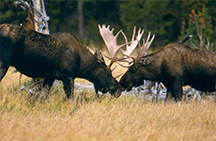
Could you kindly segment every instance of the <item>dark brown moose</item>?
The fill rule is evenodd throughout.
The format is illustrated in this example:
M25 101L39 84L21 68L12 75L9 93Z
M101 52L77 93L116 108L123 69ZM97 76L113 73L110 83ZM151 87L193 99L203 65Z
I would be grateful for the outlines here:
M131 56L132 51L133 53L134 46L129 53L125 55L123 50L122 52L126 61L130 56L133 60L129 66L130 66L126 73L121 77L120 83L121 87L125 90L130 90L134 86L138 86L142 84L144 79L146 80L157 81L161 82L166 86L167 90L166 100L174 98L175 101L181 101L183 93L182 86L189 85L194 88L201 91L207 92L212 92L216 91L216 52L212 52L195 48L193 48L181 43L171 43L167 45L158 51L152 54L146 55L146 53L152 42L154 38L154 34L150 41L150 32L146 41L144 40L142 45L139 46L138 55L135 57ZM137 41L140 42L140 36L143 35L144 29L141 33L139 32L137 37ZM106 38L105 42L108 47L110 38ZM130 49L127 48L125 52L126 52ZM134 33L132 39L134 41ZM108 30L109 28L103 27ZM121 58L117 60L122 60Z
M92 82L94 85L96 92L100 91L109 92L116 97L120 96L120 88L118 83L112 76L111 72L106 65L103 58L102 54L98 51L93 54L84 46L74 36L69 33L60 33L48 35L41 34L27 28L23 26L8 24L2 24L0 27L0 36L1 44L0 49L1 53L0 62L0 82L10 66L14 66L17 70L26 75L33 78L44 78L42 92L40 97L45 99L55 79L63 81L64 89L67 97L73 97L74 89L74 79L77 77L86 79Z

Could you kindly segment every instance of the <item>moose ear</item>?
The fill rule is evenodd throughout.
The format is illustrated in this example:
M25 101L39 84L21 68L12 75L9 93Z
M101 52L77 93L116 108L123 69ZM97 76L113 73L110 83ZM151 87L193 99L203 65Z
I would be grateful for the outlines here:
M105 63L104 58L103 60L103 56L100 51L96 50L94 56L95 54L96 61L100 63Z
M139 62L141 65L149 65L150 64L152 60L151 57L144 57L140 59Z

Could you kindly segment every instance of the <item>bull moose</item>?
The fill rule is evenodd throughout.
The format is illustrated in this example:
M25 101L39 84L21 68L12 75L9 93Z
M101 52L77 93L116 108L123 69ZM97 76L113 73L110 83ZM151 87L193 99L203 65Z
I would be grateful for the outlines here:
M116 44L111 44L115 41L116 42L118 34L121 32L125 38L126 43L128 44L127 38L121 30L116 36L113 36L113 29L109 31L109 26L107 27L104 25L100 30L104 32L100 33L104 40L107 47L112 48L115 52L111 60L116 61L125 61L130 60L127 58L132 58L132 61L128 61L130 65L123 67L130 67L120 80L121 87L125 90L130 90L134 86L138 86L143 84L143 79L148 80L161 82L165 85L167 89L167 93L165 101L169 99L173 99L173 97L175 101L181 101L183 94L182 86L189 85L194 88L201 91L207 92L212 92L216 91L216 52L213 52L190 47L182 43L171 43L165 46L157 52L151 54L145 55L152 42L155 36L153 35L150 41L150 33L149 33L146 41L144 40L142 45L139 44L140 40L144 32L144 30L138 32L136 39L135 38L135 29L130 45L127 46L125 51L121 49L122 47ZM131 54L139 43L138 55L134 58ZM125 58L117 58L115 54L116 54L117 50L121 50L121 51ZM109 38L112 36L114 38Z
M86 79L93 83L95 88L96 94L99 90L104 92L108 91L117 98L120 94L120 87L118 83L112 75L110 70L106 65L103 58L102 54L96 50L94 54L92 53L84 46L78 41L76 37L69 33L60 33L48 35L41 34L24 26L15 25L11 24L0 24L0 38L1 44L0 49L1 53L0 62L0 82L10 66L14 66L17 70L26 75L33 78L44 78L42 92L40 96L42 98L46 98L51 87L55 79L63 81L64 89L65 93L68 98L73 98L74 80L77 77Z

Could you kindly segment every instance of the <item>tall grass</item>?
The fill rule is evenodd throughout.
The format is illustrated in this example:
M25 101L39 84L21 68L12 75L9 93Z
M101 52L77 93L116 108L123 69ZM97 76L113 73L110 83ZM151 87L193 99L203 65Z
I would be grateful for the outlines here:
M4 79L0 84L0 140L4 141L21 140L48 140L52 141L67 140L72 140L76 141L81 140L119 140L117 141L126 140L132 141L147 140L155 141L180 140L188 141L187 140L211 141L216 140L216 106L214 102L206 99L205 102L195 102L189 103L183 102L180 104L172 103L164 104L163 102L159 103L154 103L138 97L132 96L122 96L116 99L108 95L97 99L94 96L94 92L82 91L75 93L75 100L73 101L67 100L61 86L55 86L52 90L47 100L41 101L34 97L30 97L27 93L18 91L20 85L19 82L19 74L11 74L13 69L10 70ZM23 76L21 83L22 85L29 79Z

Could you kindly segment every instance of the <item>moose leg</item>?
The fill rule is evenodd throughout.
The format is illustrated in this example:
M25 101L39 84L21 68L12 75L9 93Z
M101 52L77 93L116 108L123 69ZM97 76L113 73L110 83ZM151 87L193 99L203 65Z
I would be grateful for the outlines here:
M98 94L99 91L95 84L94 83L95 93L96 91L95 97L98 98L99 98L99 92Z
M74 96L74 79L72 78L64 78L63 80L64 90L66 94L67 99L68 98L72 98L73 100Z
M171 82L169 86L167 86L167 93L165 101L169 100L173 98L175 99L173 100L177 102L182 100L183 91L182 88L182 83L181 79L175 79L175 80Z
M182 86L182 80L179 78L175 79L176 80L172 83L171 87L172 86L171 90L172 88L172 95L174 96L174 100L177 102L182 100L183 93Z
M42 91L40 97L41 101L42 100L46 99L49 93L51 87L55 79L53 78L45 78L43 82L43 86Z
M165 102L169 102L173 101L173 97L170 85L169 88L167 85L167 92L165 100Z
M97 85L98 84L94 84L94 88L96 93L95 96L97 98L99 98L100 94L99 96L99 93L104 94L108 92L104 89L99 89Z

